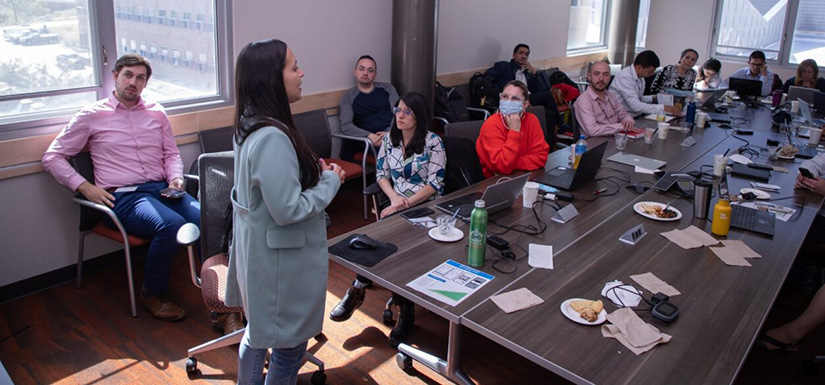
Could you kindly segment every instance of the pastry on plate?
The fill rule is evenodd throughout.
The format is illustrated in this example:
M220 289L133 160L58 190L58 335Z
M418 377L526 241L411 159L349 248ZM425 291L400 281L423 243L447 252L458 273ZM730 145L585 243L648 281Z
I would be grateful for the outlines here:
M594 301L583 299L575 300L570 302L571 308L578 313L579 313L580 317L590 322L596 321L599 313L603 310L603 304L601 300Z

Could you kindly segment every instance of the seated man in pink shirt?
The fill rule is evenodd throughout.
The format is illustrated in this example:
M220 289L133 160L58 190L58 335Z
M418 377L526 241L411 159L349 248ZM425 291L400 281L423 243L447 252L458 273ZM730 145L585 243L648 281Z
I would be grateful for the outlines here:
M200 224L200 204L187 194L175 199L160 191L168 187L177 190L183 190L183 165L168 118L163 107L159 104L144 100L140 96L151 75L151 66L147 60L138 55L127 54L116 61L113 75L116 89L108 97L80 110L52 142L42 159L43 166L59 183L81 194L90 201L111 207L129 234L152 239L147 252L143 287L140 296L142 305L156 318L171 321L182 319L187 312L163 297L167 289L172 260L178 249L176 234L179 228L187 222ZM88 181L72 168L68 160L81 151L87 146L95 169L95 181Z
M581 95L574 104L575 114L580 127L581 133L587 137L612 135L620 131L633 129L635 121L626 111L615 95L607 91L607 85L610 80L610 69L608 64L602 60L589 65L587 77L590 86Z

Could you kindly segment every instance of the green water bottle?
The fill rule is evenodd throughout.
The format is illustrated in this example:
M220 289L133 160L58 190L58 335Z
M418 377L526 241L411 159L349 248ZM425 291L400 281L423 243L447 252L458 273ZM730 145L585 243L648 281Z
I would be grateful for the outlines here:
M468 265L472 267L479 268L483 268L486 250L486 231L488 218L488 214L485 207L485 201L481 200L476 200L474 204L474 208L471 214L469 236Z

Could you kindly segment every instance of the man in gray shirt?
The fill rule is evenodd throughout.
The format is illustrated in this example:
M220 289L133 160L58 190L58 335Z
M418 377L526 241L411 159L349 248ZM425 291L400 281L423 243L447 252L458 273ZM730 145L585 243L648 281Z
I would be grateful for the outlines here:
M357 86L348 90L342 95L339 105L339 114L342 134L355 137L367 137L375 147L380 147L383 138L394 117L391 109L398 103L399 97L394 87L390 83L374 82L377 74L377 65L374 59L368 55L363 55L358 59L354 71ZM342 143L341 158L345 160L351 160L354 155L363 148L362 144L347 140Z

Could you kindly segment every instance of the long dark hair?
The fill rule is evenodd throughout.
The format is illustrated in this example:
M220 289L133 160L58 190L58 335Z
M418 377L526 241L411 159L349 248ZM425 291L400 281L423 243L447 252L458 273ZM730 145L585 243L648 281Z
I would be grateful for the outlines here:
M721 62L715 58L711 58L704 62L700 70L696 80L698 81L707 80L704 73L704 69L709 69L715 71L718 75L721 68Z
M403 101L412 112L416 120L416 125L412 139L406 146L404 156L406 158L417 153L423 153L427 134L430 130L432 125L432 117L428 106L422 94L414 92L411 92L401 97L399 102ZM401 145L403 139L401 131L397 128L397 122L394 120L390 130L390 139L393 147L397 147Z
M236 99L234 124L235 128L235 141L239 146L253 132L265 126L276 126L288 136L296 151L300 170L300 176L302 191L319 183L321 170L318 159L295 128L289 103L283 80L283 71L286 64L287 46L285 42L275 39L251 42L243 48L237 58L235 79ZM242 120L247 119L246 125ZM250 120L255 123L250 125Z

